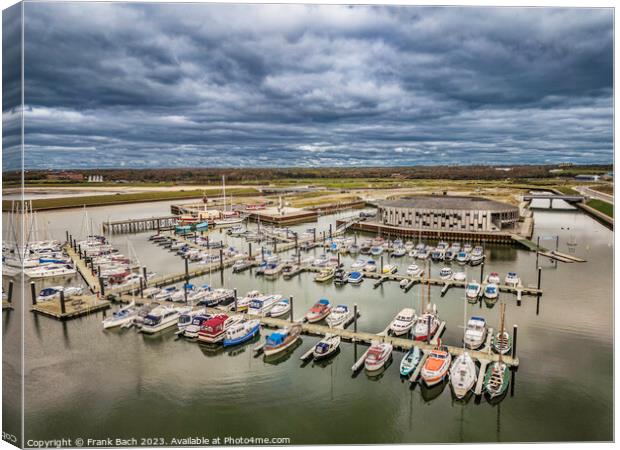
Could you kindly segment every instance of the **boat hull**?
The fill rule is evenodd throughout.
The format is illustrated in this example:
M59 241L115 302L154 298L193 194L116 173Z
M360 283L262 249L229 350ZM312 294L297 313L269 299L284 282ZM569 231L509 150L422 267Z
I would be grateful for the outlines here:
M228 347L238 345L248 341L252 339L259 333L260 329L260 324L258 324L250 330L247 334L238 338L232 339L223 339L223 347Z
M295 337L281 345L273 347L269 347L265 346L263 350L264 355L267 356L275 355L284 351L296 343L299 338L299 336L295 336Z

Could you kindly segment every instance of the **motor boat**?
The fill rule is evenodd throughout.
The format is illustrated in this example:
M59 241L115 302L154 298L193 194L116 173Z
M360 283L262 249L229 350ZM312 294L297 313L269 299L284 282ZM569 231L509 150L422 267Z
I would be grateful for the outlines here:
M336 270L332 267L326 267L328 268L324 268L314 277L314 281L319 282L325 282L330 280L334 277L335 271Z
M416 257L418 259L424 260L428 259L431 253L429 247L425 247L417 252Z
M326 322L330 328L343 327L345 326L354 319L354 313L348 306L344 305L338 305L334 307L326 318Z
M46 301L52 300L56 298L60 298L60 293L64 292L65 300L73 296L79 295L83 294L83 287L75 287L53 286L54 287L43 288L39 293L37 297L37 302Z
M516 286L522 283L516 272L508 272L504 280L505 284L511 286Z
M326 359L335 354L339 347L341 340L340 336L330 334L326 334L324 338L316 344L313 350L312 355L315 361Z
M282 352L293 345L299 339L301 332L301 326L297 324L291 327L276 331L272 333L267 337L263 350L265 356L270 356Z
M414 324L416 317L414 309L410 308L404 308L398 313L391 323L389 329L395 336L401 336L406 334L410 331Z
M419 347L412 347L403 357L400 364L400 374L403 376L410 376L416 368L422 359L423 353Z
M411 282L411 280L407 278L403 278L399 283L399 287L403 289L407 287Z
M407 252L406 248L405 247L401 245L394 248L394 249L391 256L394 257L404 257Z
M329 260L329 258L324 254L322 254L312 262L312 266L319 267L324 267L328 264Z
M471 243L465 243L462 248L462 250L468 253L470 253L472 251L473 247Z
M339 268L338 270L337 268L334 274L333 279L334 284L341 285L346 284L348 281L348 276L347 272L343 269Z
M326 318L330 314L332 309L330 305L329 300L325 299L321 299L316 303L314 304L310 310L306 313L305 318L309 323L313 323L318 322Z
M487 336L488 329L487 328L485 319L481 317L474 316L469 319L465 330L463 342L466 347L474 350L482 347L485 343Z
M383 252L383 247L381 246L372 246L370 249L370 254L374 256L380 256Z
M434 261L443 261L445 257L445 251L437 248L431 253L431 259Z
M435 334L439 328L440 322L436 310L436 304L431 309L430 304L425 313L417 317L413 327L413 333L415 340L423 341L427 340ZM430 336L428 335L430 330Z
M479 298L481 291L481 285L477 282L473 280L471 281L470 281L466 288L466 297L469 299L473 299L477 300Z
M491 283L484 286L483 293L484 297L488 299L493 300L497 299L499 294L498 286L495 284Z
M291 310L291 305L289 299L283 299L278 302L274 304L270 311L267 314L268 316L273 317L281 317L288 314Z
M247 229L242 225L236 225L227 230L227 234L233 236L240 236L247 232Z
M385 264L383 267L382 274L393 274L397 272L397 266L392 264Z
M379 342L373 341L367 353L364 363L365 369L370 372L376 371L382 368L385 364L390 358L392 353L393 347L390 343Z
M456 261L460 264L465 264L469 262L470 257L469 253L463 250L462 250L457 254L456 259Z
M217 288L207 293L204 297L198 304L213 307L221 305L224 306L228 306L234 303L234 290L230 289L222 288Z
M438 347L430 352L421 370L421 378L429 388L442 382L447 374L452 360L452 358L446 347Z
M221 342L225 337L226 331L232 326L243 321L243 317L238 315L229 317L227 314L216 314L206 321L204 323L198 334L198 341L210 344Z
M359 258L351 264L351 269L357 270L362 269L366 264L366 260L362 258Z
M417 265L416 264L412 264L410 265L409 265L406 271L406 273L407 275L415 277L420 275L421 274L423 269Z
M443 267L440 271L439 275L442 280L449 280L452 278L453 272L451 268L447 267Z
M204 308L194 310L189 307L182 312L178 319L177 326L179 331L184 331L188 326L192 324L194 317L201 315L207 314Z
M457 254L450 249L447 249L444 255L444 260L447 261L451 261L455 259Z
M508 365L501 361L496 361L488 365L484 380L483 382L485 390L488 394L490 398L501 396L506 390L510 381L509 370Z
M355 243L351 243L348 247L348 253L351 255L357 255L359 252L360 254L360 246Z
M452 278L455 281L461 282L465 282L467 277L465 272L461 271L457 272L454 272Z
M406 241L404 245L407 252L408 252L414 249L414 243L411 241Z
M491 284L499 284L501 281L499 274L496 272L492 272L486 276L486 283Z
M265 295L251 299L249 305L248 310L248 314L252 315L261 316L261 317L267 315L268 312L270 312L274 305L282 299L282 295Z
M154 300L159 301L165 301L170 300L173 294L179 290L176 286L171 286L161 290L159 293L154 296Z
M375 261L371 259L367 261L366 264L363 269L364 272L376 272L377 270L377 266Z
M140 328L144 322L144 320L149 313L156 308L161 305L157 302L152 302L143 305L139 308L135 317L134 316L133 324Z
M151 334L161 331L174 326L177 323L180 313L178 309L165 306L159 306L155 308L145 317L140 331L144 333Z
M76 269L72 265L66 264L47 264L27 269L22 270L26 276L30 278L44 278L66 276L70 276L76 274Z
M362 282L363 280L363 276L362 272L354 271L348 274L348 283L357 284Z
M260 331L260 320L249 320L238 323L232 325L226 330L225 337L223 341L223 346L226 347L237 345L248 341L255 337Z
M470 257L469 262L470 265L475 266L481 264L484 260L484 255L473 255L473 253Z
M103 327L105 329L111 328L128 324L133 322L138 312L134 300L127 305L112 314L112 316L107 318L102 321Z
M459 399L465 397L475 384L477 376L477 369L474 361L468 353L464 352L455 359L450 370L449 378L455 396Z
M284 264L280 263L268 263L266 268L264 270L263 274L266 278L270 278L272 279L277 277L282 271L284 267Z
M205 323L213 316L205 313L193 316L191 324L187 325L181 334L186 337L190 338L194 338L198 337L198 333L202 328Z

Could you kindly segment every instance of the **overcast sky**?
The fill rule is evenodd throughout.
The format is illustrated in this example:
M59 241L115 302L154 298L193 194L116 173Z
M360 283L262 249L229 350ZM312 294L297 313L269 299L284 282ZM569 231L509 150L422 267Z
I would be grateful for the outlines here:
M128 4L34 3L25 5L25 45L26 165L39 168L120 167L421 165L426 164L612 162L612 9L366 7L283 5ZM4 120L12 114L5 109Z

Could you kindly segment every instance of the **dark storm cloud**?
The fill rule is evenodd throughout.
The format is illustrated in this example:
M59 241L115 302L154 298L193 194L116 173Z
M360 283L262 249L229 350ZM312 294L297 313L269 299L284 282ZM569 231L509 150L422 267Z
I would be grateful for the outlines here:
M353 7L343 6L262 5L26 3L26 133L27 165L39 167L119 166L152 167L164 166L387 165L458 163L608 162L612 160L612 11L602 9Z

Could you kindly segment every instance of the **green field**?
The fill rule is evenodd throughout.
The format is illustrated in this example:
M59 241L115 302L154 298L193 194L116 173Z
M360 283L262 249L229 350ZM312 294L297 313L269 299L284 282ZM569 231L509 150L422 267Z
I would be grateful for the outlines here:
M130 203L154 201L179 200L198 198L202 198L205 190L162 191L106 195L100 195L73 197L67 197L32 200L32 206L34 210L40 210L66 208L88 206L86 207ZM241 196L256 195L258 191L252 188L236 188L227 190L227 195ZM3 211L7 211L11 210L12 201L7 200L3 200L2 205Z
M612 218L613 218L613 205L609 203L596 199L591 199L593 200L589 200L586 204L591 207L604 214Z

